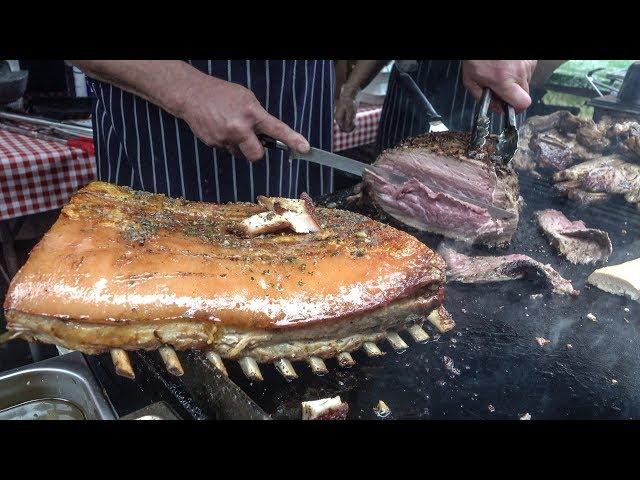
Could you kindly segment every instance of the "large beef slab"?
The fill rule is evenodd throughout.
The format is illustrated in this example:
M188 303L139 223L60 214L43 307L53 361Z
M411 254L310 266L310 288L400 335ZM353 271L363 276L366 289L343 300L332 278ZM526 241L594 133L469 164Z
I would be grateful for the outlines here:
M376 204L391 216L414 228L439 234L469 243L494 245L508 243L517 227L520 207L517 176L511 168L502 166L496 157L497 136L489 136L483 149L472 158L466 154L470 136L463 132L445 132L441 133L428 133L408 140L398 147L384 151L375 162L375 166L409 177L408 181L401 185L397 185L370 171L365 171L364 180L368 194ZM514 217L509 219L494 219L487 210L449 195L452 192L493 205L515 213ZM427 180L443 192L436 192L422 182Z

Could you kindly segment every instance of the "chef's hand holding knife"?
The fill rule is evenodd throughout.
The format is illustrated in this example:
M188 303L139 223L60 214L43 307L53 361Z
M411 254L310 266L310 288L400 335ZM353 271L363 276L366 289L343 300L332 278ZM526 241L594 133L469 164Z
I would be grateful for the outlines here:
M189 125L196 135L207 145L227 148L233 154L241 154L251 162L259 160L264 156L264 148L258 138L258 134L265 134L286 144L290 149L302 153L308 153L310 146L306 139L283 122L269 114L260 104L253 93L243 86L204 75L190 86L194 93L186 96L189 100L185 105L180 115Z
M537 63L537 60L465 60L462 67L463 71L463 84L476 100L480 101L484 88L490 88L495 95L491 104L492 109L499 113L503 112L499 99L514 107L517 113L524 111L531 103L531 98L529 94L529 84Z
M284 123L271 115L264 109L251 91L243 86L208 75L182 61L158 60L75 60L70 61L91 77L112 84L146 99L186 122L200 140L209 146L226 148L233 154L241 154L251 161L260 160L264 155L264 148L257 135L265 134L286 144L290 149L302 153L308 153L310 146L307 140Z

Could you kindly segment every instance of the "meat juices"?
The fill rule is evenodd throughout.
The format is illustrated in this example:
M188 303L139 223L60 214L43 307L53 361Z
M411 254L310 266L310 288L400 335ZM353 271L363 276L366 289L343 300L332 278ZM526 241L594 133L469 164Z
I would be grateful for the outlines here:
M540 228L550 240L552 245L573 264L588 264L606 260L612 252L612 244L607 232L600 230L589 228L580 220L572 222L559 211L551 209L535 212L535 217Z
M511 168L500 166L494 162L497 137L490 135L481 153L472 158L467 157L466 152L471 134L460 132L441 133L428 133L408 140L400 146L383 152L375 162L376 166L407 176L409 180L401 185L394 185L372 172L365 170L363 177L369 195L380 208L396 219L414 228L435 233L469 243L494 245L508 243L517 227L520 207L517 176ZM514 213L514 219L493 219L488 211L475 205L461 201L445 193L436 193L420 181L425 178L445 192L452 192L476 199Z
M209 350L225 358L239 359L247 356L261 362L283 359L328 358L383 338L389 330L406 328L442 305L445 264L440 257L412 236L358 214L335 209L316 208L313 213L322 230L298 235L290 230L243 239L232 233L243 220L269 210L263 205L244 203L214 204L184 201L95 181L75 194L12 281L4 305L8 328L26 339L56 344L92 355L112 349L156 349L168 344L179 350L190 348Z
M513 254L501 256L468 256L460 253L445 245L441 245L438 251L447 264L447 278L450 282L473 283L487 283L519 279L523 278L540 279L551 288L554 293L573 296L578 295L578 291L574 289L570 281L564 278L548 264L543 264L523 254Z

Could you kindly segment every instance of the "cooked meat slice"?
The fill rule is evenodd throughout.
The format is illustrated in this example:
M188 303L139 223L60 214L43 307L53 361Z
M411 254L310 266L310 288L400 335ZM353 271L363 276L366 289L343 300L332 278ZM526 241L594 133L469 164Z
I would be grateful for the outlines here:
M580 220L572 222L559 211L551 209L535 212L535 216L541 229L549 239L554 247L571 262L575 264L587 264L606 260L612 251L612 244L607 232L600 230L589 228Z
M576 138L579 143L592 152L602 152L610 146L610 141L605 134L606 132L592 121L588 125L581 127L576 134Z
M370 171L365 171L363 178L369 195L378 206L395 218L415 228L471 243L499 244L508 242L516 229L520 205L519 201L517 177L512 169L497 166L491 159L495 153L496 136L490 137L482 153L474 158L466 157L466 151L469 141L469 134L457 132L426 134L409 140L399 147L384 151L374 164L378 167L401 174L409 178L403 185L397 185ZM450 192L466 196L514 212L515 217L507 220L494 218L484 209L450 196ZM423 183L423 178L443 191L437 193Z
M258 196L258 203L272 212L280 216L283 221L287 222L289 227L296 233L308 233L321 231L315 213L315 206L309 196L304 192L299 200L284 198Z
M572 133L574 134L583 128L594 128L595 126L593 120L574 115L568 111L560 111L553 114L557 116L557 124L553 127L566 134Z
M537 261L523 254L513 254L502 256L468 256L460 253L445 245L441 245L438 251L444 259L447 265L447 277L449 281L465 283L486 283L504 281L524 278L539 279L548 285L556 293L561 294L578 295L578 291L574 290L570 281L564 278L549 265Z
M609 266L595 270L588 278L588 282L605 291L611 293L618 295L625 295L633 300L640 302L640 258L620 264Z
M92 354L112 349L155 349L166 343L180 350L188 348L211 349L228 359L249 355L259 361L315 355L324 358L360 347L363 342L380 340L387 329L404 328L442 305L445 264L441 258L410 235L357 214L335 209L315 209L323 230L305 235L283 232L242 239L229 231L242 220L267 211L264 206L245 203L220 205L177 200L95 181L77 193L63 210L58 220L31 253L29 260L12 281L4 305L9 330L18 331L23 338L53 343Z
M569 142L562 139L552 133L545 132L533 136L530 143L530 149L536 156L541 167L551 168L555 170L561 170L566 168L576 161L572 148L575 142Z
M345 419L349 409L348 404L342 401L340 395L332 398L328 398L311 401L302 402L302 420L340 420Z
M610 123L596 123L592 120L573 115L567 111L559 111L546 116L537 116L528 118L520 130L519 148L512 162L516 169L533 170L538 166L551 168L556 170L566 168L577 161L599 159L604 153L610 153L614 150L618 141L613 134L609 134Z
M580 182L572 181L565 182L560 182L553 185L556 191L577 202L582 205L588 205L605 202L610 199L610 195L603 193L588 192L581 190L581 186Z
M549 115L529 117L519 130L519 135L518 148L511 162L514 168L521 170L534 170L537 166L537 157L531 148L533 138L544 132L556 130L562 119L568 116L572 116L569 111L558 111Z
M640 124L636 121L625 121L627 122L615 123L610 125L606 133L607 137L618 144L618 151L630 160L636 162L640 162Z
M568 136L574 134L578 142L586 148L594 152L600 152L609 146L609 140L606 135L606 128L596 124L593 120L569 114L560 117L557 126L558 131Z

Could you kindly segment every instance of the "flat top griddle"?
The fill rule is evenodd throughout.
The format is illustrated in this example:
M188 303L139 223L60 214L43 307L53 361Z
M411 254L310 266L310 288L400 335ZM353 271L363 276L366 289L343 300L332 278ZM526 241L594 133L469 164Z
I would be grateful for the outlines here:
M264 383L249 383L236 362L225 362L231 378L263 411L277 419L300 419L302 401L338 395L350 405L349 419L376 419L373 407L382 399L390 406L392 419L516 419L528 412L533 419L615 419L640 418L640 305L626 298L611 295L586 284L586 278L597 266L573 265L558 255L538 229L532 213L543 208L557 208L571 220L582 219L589 226L608 231L614 247L610 265L640 256L640 213L618 199L599 205L580 207L574 202L554 196L548 181L520 173L520 188L525 204L517 231L509 247L501 249L453 245L470 255L523 253L552 266L582 291L577 298L551 294L543 285L525 280L479 285L447 284L445 305L456 321L456 327L442 336L425 321L431 340L420 345L401 333L410 348L399 355L383 342L379 346L388 354L379 358L368 358L361 350L353 353L357 365L349 369L340 368L333 359L327 361L330 372L321 378L313 374L305 363L293 362L300 379L288 383L272 366L263 366ZM116 408L125 404L123 415L132 409L130 396L157 395L158 389L167 389L160 398L168 401L187 418L261 418L264 413L245 402L235 403L213 368L204 369L205 360L199 352L179 352L186 371L194 373L181 378L171 377L152 353L137 353L134 362L137 376L157 383L134 382L107 374L113 368L108 356L93 357L90 361L105 385ZM419 232L403 225L370 206L347 202L350 188L318 200L319 205L336 204L338 208L353 210L407 231L436 250L443 237ZM199 390L199 398L209 398L208 405L199 404L186 393ZM534 339L541 336L552 341L541 348ZM597 323L585 318L589 312L597 316ZM446 369L444 356L454 361ZM541 292L539 299L530 297Z
M369 358L360 351L354 354L357 365L345 371L329 360L330 373L323 377L314 376L306 365L295 363L300 379L288 383L272 368L264 368L265 383L249 383L236 366L230 365L231 378L273 418L300 418L300 402L339 394L350 406L349 418L362 419L377 418L373 408L379 400L384 400L391 409L391 419L516 419L528 412L534 419L640 418L640 305L628 299L609 294L586 284L586 278L597 266L573 265L558 255L538 229L532 213L543 208L557 208L572 220L583 219L588 226L606 230L611 236L614 249L609 264L619 263L640 256L640 213L616 198L606 204L581 207L574 202L554 196L548 181L520 173L520 185L525 204L517 232L508 248L466 247L457 243L455 247L470 255L523 253L554 267L582 291L577 298L551 294L544 286L525 280L479 285L447 284L445 305L456 321L456 328L440 336L427 321L426 328L433 339L420 345L405 337L410 349L398 355L387 344L380 345L388 354L380 358ZM408 228L370 207L346 202L349 190L321 199L320 204L336 203L338 207L360 212L410 232L435 250L443 238ZM541 348L534 337L544 337L552 342ZM445 367L444 356L453 360L453 369ZM597 323L585 318L589 312L597 316ZM541 298L531 298L538 293L544 294Z

